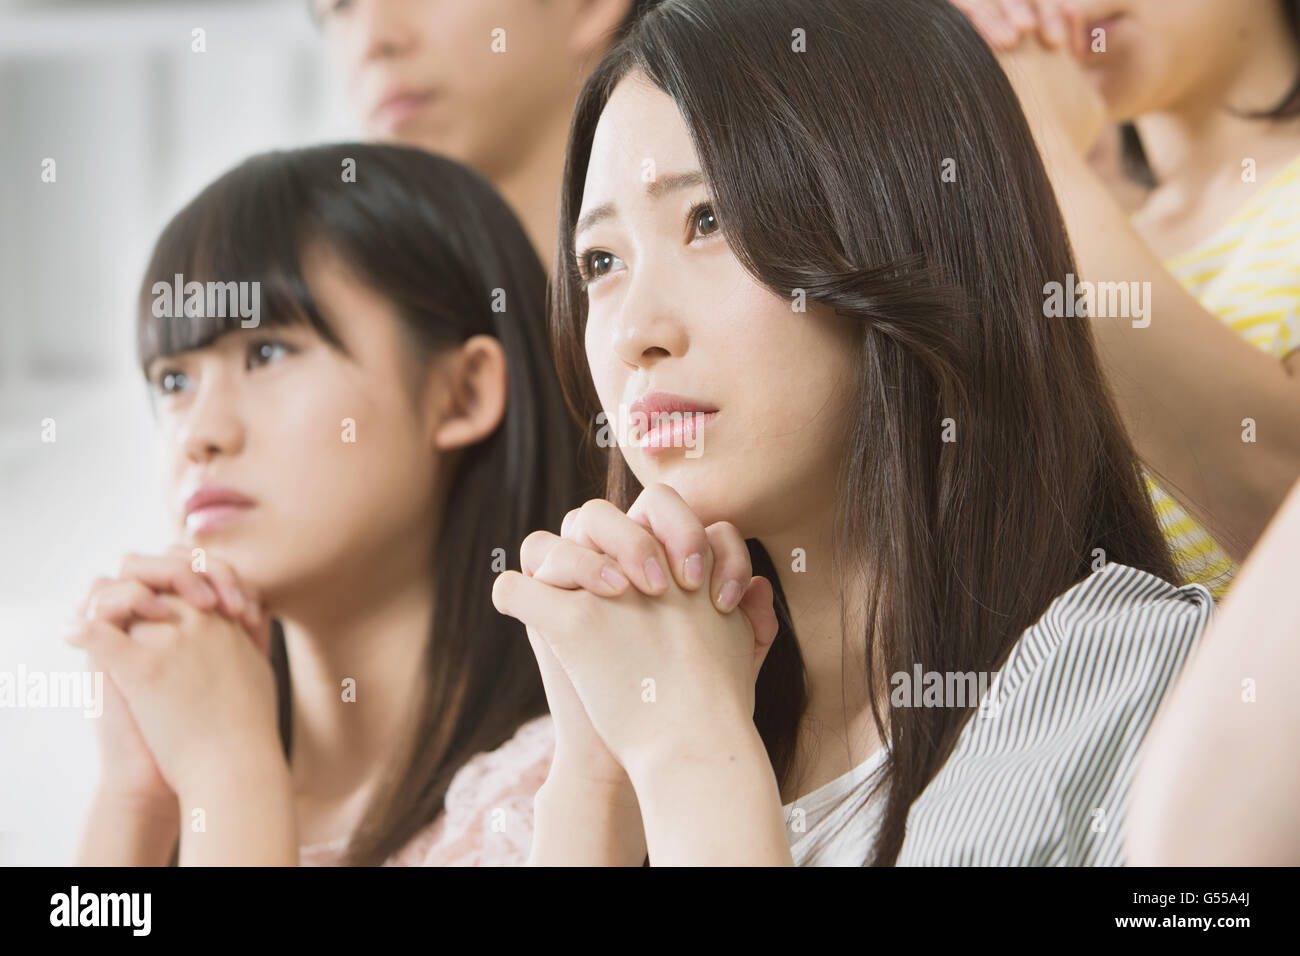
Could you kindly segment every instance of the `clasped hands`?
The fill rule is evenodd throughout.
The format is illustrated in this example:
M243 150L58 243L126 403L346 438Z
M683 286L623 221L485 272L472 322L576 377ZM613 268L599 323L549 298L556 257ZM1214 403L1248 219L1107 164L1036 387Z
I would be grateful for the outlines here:
M744 538L730 522L716 522L706 527L675 490L662 483L648 486L626 514L608 501L595 498L567 515L559 535L539 530L524 540L520 554L522 572L504 571L495 582L492 599L498 610L523 622L539 665L555 726L556 750L552 770L604 784L639 783L681 758L707 758L733 746L753 747L759 742L753 723L755 678L778 630L770 581L754 575Z

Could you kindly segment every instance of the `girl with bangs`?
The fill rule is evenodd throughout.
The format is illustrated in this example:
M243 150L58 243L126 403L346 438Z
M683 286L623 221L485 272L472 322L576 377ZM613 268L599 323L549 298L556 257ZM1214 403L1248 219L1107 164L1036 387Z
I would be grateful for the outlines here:
M96 581L72 639L108 677L101 735L101 775L79 857L84 864L520 863L528 853L532 796L546 773L548 755L504 777L496 767L542 731L548 718L542 686L521 627L492 609L489 589L508 552L528 529L553 523L584 496L576 432L566 419L544 331L545 273L521 227L490 186L463 166L411 147L348 144L256 156L220 178L177 214L160 236L140 290L139 353L155 399L163 449L164 485L180 543L164 556L128 556L116 578ZM154 283L173 284L177 275L187 282L252 282L258 316L158 316Z

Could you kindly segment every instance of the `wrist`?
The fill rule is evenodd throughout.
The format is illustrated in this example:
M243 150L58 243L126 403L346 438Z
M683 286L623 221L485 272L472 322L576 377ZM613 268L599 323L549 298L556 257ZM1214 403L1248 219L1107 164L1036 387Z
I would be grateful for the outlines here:
M626 764L627 773L637 794L642 795L651 790L661 781L671 778L675 774L709 770L715 767L735 764L770 766L765 746L751 717L737 717L729 719L712 718L700 725L708 728L706 733L663 734L648 748L631 757Z
M641 864L647 852L637 797L629 781L594 779L579 772L569 773L553 765L551 774L535 796L532 846L528 863L532 865L636 866Z
M562 745L557 745L544 786L550 794L563 790L582 791L594 796L604 795L612 800L625 801L628 797L635 801L635 793L628 775L618 764L607 758L603 761L587 760L569 754Z
M194 805L198 799L210 799L210 795L236 794L244 797L291 792L291 780L287 762L279 746L257 746L230 753L203 749L203 759L183 769L176 789L182 804Z
M159 823L176 822L179 818L179 807L177 795L169 790L142 790L128 783L116 781L109 777L104 777L98 782L93 795L93 802L99 806L111 809L114 813L127 815L140 820Z
M752 723L749 728L679 747L676 753L661 752L655 760L647 759L632 772L643 814L644 832L653 865L790 865L791 859L778 783L762 741Z

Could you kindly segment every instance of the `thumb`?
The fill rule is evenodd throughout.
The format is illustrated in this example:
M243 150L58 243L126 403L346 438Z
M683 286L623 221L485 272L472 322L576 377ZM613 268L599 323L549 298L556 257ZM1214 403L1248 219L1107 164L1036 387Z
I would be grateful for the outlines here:
M750 624L754 637L754 673L755 679L778 632L779 624L773 605L774 594L771 584L764 576L755 575L750 581L738 607L745 615Z

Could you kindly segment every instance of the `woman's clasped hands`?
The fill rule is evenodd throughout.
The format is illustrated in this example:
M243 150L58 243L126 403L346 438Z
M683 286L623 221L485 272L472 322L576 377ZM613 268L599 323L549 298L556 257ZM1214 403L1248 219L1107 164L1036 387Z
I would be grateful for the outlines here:
M640 796L670 769L688 761L734 760L739 752L759 764L767 759L753 722L755 678L778 630L770 581L753 573L745 538L727 521L704 525L678 493L665 484L648 486L625 515L611 502L595 498L567 515L559 535L539 530L522 542L520 571L499 574L492 593L496 608L524 623L540 668L555 725L556 751L550 780L566 775L616 788L622 780Z

